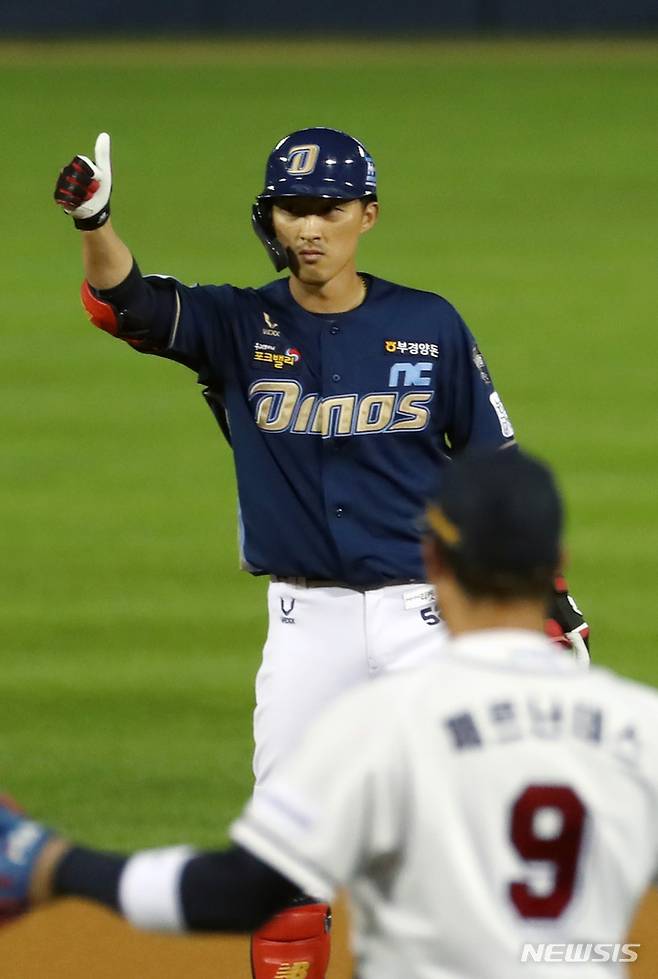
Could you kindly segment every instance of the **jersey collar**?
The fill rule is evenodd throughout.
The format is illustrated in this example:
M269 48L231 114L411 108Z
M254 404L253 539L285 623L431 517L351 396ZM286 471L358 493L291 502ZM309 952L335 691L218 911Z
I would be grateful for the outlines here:
M375 283L375 277L365 272L358 271L357 273L364 283L366 290L365 295L361 303L351 309L340 312L312 312L306 309L295 299L290 288L290 276L276 281L283 283L284 287L284 297L301 313L316 319L333 320L337 320L343 317L348 317L364 308L368 303L371 297Z
M464 665L488 666L497 669L536 673L571 674L588 669L566 650L537 631L521 629L488 629L464 633L448 641L445 647L446 653Z

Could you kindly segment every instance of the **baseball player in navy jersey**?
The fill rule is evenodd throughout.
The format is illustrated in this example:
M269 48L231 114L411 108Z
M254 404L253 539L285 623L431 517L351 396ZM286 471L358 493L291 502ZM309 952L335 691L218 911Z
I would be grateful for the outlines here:
M450 635L435 662L349 691L328 707L292 756L280 764L231 829L234 845L225 852L197 853L183 846L120 857L73 846L0 803L0 916L9 917L61 894L87 897L116 909L138 927L163 930L251 930L303 891L330 901L338 887L348 886L353 908L354 951L359 979L567 979L619 976L638 952L624 942L636 904L658 871L658 695L596 666L590 671L543 636L546 603L560 556L561 503L549 471L527 455L486 452L457 458L427 511L426 560ZM278 979L307 979L318 965L311 946L303 958L276 966ZM297 919L299 938L308 936L308 923Z
M357 270L356 253L360 237L374 227L379 213L375 165L362 143L333 129L313 128L293 133L278 143L268 158L264 188L253 206L252 225L279 272L288 267L291 275L256 289L209 285L189 287L168 276L144 276L109 220L112 183L109 134L98 136L94 161L78 155L60 174L54 195L81 231L85 279L81 296L94 324L141 351L178 361L196 373L207 401L233 450L237 475L242 566L253 574L269 574L269 627L256 686L254 769L258 794L325 704L362 681L435 658L444 629L436 596L423 571L418 520L425 500L460 451L482 445L510 451L515 432L473 336L451 303L433 293L407 288ZM279 918L276 928L256 937L252 947L255 979L272 979L280 964L316 956L318 964L307 979L322 979L328 947L324 906L311 903ZM559 579L548 629L586 658L587 627Z

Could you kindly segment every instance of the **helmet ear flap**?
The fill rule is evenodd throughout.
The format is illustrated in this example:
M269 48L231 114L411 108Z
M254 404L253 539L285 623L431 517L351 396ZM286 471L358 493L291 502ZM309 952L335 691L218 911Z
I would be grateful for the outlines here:
M289 265L287 253L284 247L275 236L273 227L271 210L272 206L270 201L258 197L252 207L252 226L257 236L264 246L278 273L283 270Z

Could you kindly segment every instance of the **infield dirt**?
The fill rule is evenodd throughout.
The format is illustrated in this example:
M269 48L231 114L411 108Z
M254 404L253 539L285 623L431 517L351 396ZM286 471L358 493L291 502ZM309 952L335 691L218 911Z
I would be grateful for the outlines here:
M37 914L5 930L0 940L1 979L250 979L248 960L248 944L247 939L207 937L183 938L146 935L136 931L110 913L72 901ZM658 893L654 891L648 895L637 916L629 941L642 943L638 959L629 972L631 979L658 979L658 946L655 923L658 918ZM333 954L328 979L351 979L351 959L347 949L347 919L344 905L339 902L335 910Z

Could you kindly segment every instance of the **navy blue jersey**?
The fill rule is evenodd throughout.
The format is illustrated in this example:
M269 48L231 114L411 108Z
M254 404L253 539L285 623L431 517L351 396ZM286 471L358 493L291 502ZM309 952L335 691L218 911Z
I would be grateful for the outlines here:
M240 289L229 285L188 287L175 283L180 305L166 356L196 370L220 419L219 404L226 412L236 464L244 566L253 572L342 581L358 586L424 578L419 543L419 520L426 498L436 492L441 473L453 454L474 445L503 445L513 442L513 430L473 337L455 309L444 298L367 276L368 294L362 305L346 313L327 315L308 313L292 298L286 278L257 289Z

